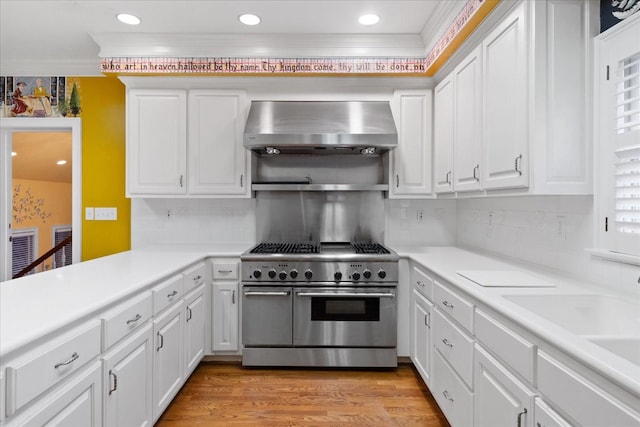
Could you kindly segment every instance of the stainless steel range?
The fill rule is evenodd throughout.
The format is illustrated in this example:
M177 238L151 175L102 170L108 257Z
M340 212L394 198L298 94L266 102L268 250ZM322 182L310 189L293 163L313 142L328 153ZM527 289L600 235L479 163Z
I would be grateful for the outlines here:
M397 367L396 337L397 329L396 291L398 278L398 255L380 244L331 242L327 243L262 243L241 255L243 366L319 366L352 367Z

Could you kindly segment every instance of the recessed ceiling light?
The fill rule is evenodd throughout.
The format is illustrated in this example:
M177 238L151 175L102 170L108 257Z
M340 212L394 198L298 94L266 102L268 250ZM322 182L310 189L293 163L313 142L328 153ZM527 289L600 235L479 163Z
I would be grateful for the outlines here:
M140 24L141 20L137 16L130 14L122 13L117 15L117 19L122 22L129 25L136 25Z
M55 163L58 165L64 165L68 162L65 160L60 160Z
M360 24L370 26L368 25L373 25L378 23L380 21L380 17L378 15L372 14L367 14L360 16L358 20Z
M252 14L243 14L238 17L239 21L244 24L246 25L253 26L259 24L261 21L260 17L256 15Z
M11 154L12 158L13 157L17 155L17 152L12 151Z

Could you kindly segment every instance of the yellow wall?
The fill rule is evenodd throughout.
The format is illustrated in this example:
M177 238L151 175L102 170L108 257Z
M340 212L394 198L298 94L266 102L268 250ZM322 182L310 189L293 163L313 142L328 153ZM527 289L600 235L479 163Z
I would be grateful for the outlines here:
M73 83L77 83L81 100L82 136L82 210L83 214L82 231L82 259L87 260L124 251L130 249L130 200L125 197L125 86L115 77L80 77L67 79L67 98L69 97ZM117 207L117 221L87 221L84 217L85 207Z
M40 209L45 215L44 219L33 212L35 211L26 206L24 210L32 213L25 216L18 212L14 212L12 224L12 229L17 230L25 228L38 228L38 258L53 247L52 240L52 226L66 225L71 227L72 221L71 203L72 195L72 188L70 183L49 182L18 179L13 179L14 195L16 187L20 185L20 191L17 195L17 200L14 200L14 206L18 205L21 199L29 198L33 201L32 206L41 204L37 201L42 200ZM49 270L53 261L51 256L45 263L45 268ZM16 222L16 214L20 218L20 222ZM27 189L30 197L27 195Z

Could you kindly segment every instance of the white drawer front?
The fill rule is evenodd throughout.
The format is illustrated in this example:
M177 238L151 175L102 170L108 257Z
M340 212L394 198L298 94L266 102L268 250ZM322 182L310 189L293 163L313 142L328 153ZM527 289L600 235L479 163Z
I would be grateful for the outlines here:
M421 269L416 266L414 266L411 273L412 283L414 288L424 296L432 302L433 297L432 295L433 289L433 279L425 272Z
M456 321L470 332L473 332L473 319L474 305L436 281L434 283L433 293L434 303L442 309L446 313L452 317Z
M456 371L468 386L473 389L473 350L474 340L463 331L448 320L444 316L438 309L435 313L432 331L435 346Z
M77 334L71 334L68 338L45 344L22 358L7 364L7 415L10 416L34 398L60 381L73 373L100 354L101 348L101 324L93 321L90 327L79 330Z
M205 283L205 279L206 267L205 263L201 263L184 272L184 293L186 294L193 289Z
M452 427L468 427L473 425L473 394L456 375L450 368L439 353L437 351L434 353L433 368L433 386L432 390L435 398Z
M531 383L533 383L533 372L535 353L535 346L531 343L521 337L499 322L480 310L476 310L475 321L475 336L479 340L488 348L505 362L520 375Z
M213 280L224 280L226 279L231 280L238 280L238 262L223 263L215 262L213 264Z
M596 426L637 427L640 423L640 415L628 408L604 391L547 354L541 351L538 354L538 388L548 401L554 403L579 423L586 426Z
M537 396L535 400L534 419L534 427L572 427L571 423L570 423L563 418L552 409Z
M147 291L122 304L114 309L106 313L102 316L103 332L103 352L124 337L139 326L144 324L152 315L152 293Z
M157 314L183 296L184 292L183 275L177 275L153 288L153 294L154 314Z

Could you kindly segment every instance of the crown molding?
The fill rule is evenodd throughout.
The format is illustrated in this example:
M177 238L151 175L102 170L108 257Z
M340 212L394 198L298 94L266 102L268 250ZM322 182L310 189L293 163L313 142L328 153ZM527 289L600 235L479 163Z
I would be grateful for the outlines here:
M100 58L88 60L67 59L19 58L19 59L3 57L0 63L0 76L35 76L39 75L50 76L104 76L100 68Z
M433 48L447 30L451 24L467 4L467 0L456 0L458 1L440 2L420 33L421 37L425 46L425 50L424 55L427 55Z

